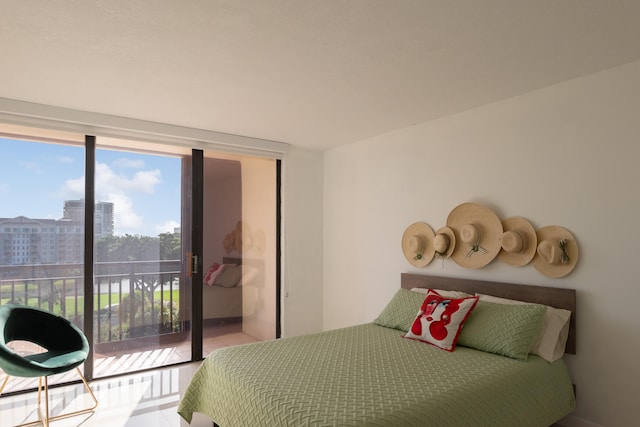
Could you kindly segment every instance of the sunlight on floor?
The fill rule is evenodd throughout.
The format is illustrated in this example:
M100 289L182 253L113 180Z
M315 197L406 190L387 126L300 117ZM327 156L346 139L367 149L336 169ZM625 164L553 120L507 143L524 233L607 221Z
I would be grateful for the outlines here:
M90 384L100 404L94 413L77 416L53 422L51 427L96 427L100 426L155 427L184 427L189 426L176 412L181 395L199 364L191 363L177 367L162 369L114 378L94 381ZM37 392L10 396L0 397L0 427L13 426L21 423L38 419ZM71 385L50 389L50 404L52 415L69 412L90 405L90 399L86 396L82 385ZM195 414L191 427L211 427L213 422L201 414Z
M51 422L51 427L185 427L190 426L176 413L181 395L200 363L189 363L176 366L92 381L90 385L99 403L98 408L92 413ZM95 376L105 376L140 369L146 369L165 364L182 362L190 357L190 342L185 342L180 345L101 355L96 358ZM0 427L9 427L39 419L37 391L0 397ZM78 410L91 406L91 401L81 384L50 388L50 411L53 416ZM238 329L238 325L229 324L206 329L203 343L206 354L219 348L258 341ZM37 379L11 377L6 388L6 392L37 387ZM79 379L73 372L51 376L50 385ZM213 422L201 414L194 414L191 427L211 427ZM4 379L4 373L0 372L0 381Z
M175 343L161 347L157 343L147 348L128 349L117 352L113 352L106 354L95 353L94 378L98 379L138 370L150 369L187 362L191 359L191 344L189 340L184 342ZM229 323L205 328L203 342L204 356L217 349L235 345L257 342L257 339L247 334L243 333L239 324ZM5 393L36 388L39 380L32 378L21 378L13 377L6 386ZM74 370L63 374L52 376L49 381L50 385L76 381L78 378ZM32 343L14 342L10 345L24 354L40 352ZM4 379L4 374L0 369L0 380ZM0 420L0 427L5 426Z

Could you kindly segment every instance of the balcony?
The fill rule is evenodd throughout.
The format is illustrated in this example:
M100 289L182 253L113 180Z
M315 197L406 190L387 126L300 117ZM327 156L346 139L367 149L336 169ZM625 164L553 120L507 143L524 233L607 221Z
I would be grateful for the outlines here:
M94 377L98 378L115 374L158 367L191 360L190 324L190 291L179 260L166 261L97 263L94 268L93 299L93 331ZM50 265L0 266L0 304L15 303L37 307L63 316L81 328L84 326L84 307L85 297L82 264L52 264ZM256 341L251 337L242 333L242 322L237 319L224 319L214 324L206 324L203 333L205 355L216 348ZM12 391L35 387L37 382L30 380L19 381L15 379L10 383ZM36 350L27 343L14 343L17 350L27 352ZM65 382L66 378L62 376L54 382Z
M124 341L152 336L167 335L184 331L188 319L179 305L189 299L181 288L181 261L167 261L119 262L96 263L93 288L94 296L94 343L96 352L101 347L117 346ZM0 266L0 303L15 303L38 307L60 315L82 328L84 320L84 281L82 264L43 264L20 266Z

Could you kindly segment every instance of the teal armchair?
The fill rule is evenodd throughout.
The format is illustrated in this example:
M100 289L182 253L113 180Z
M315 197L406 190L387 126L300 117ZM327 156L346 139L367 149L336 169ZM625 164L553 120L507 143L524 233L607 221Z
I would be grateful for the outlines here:
M89 352L89 345L86 337L80 329L66 319L38 308L8 304L0 306L0 367L7 376L0 387L0 396L10 377L39 377L38 394L38 405L41 401L40 396L43 389L45 393L45 404L44 419L31 423L23 424L19 427L41 423L47 427L51 421L90 412L96 408L98 403L96 398L78 367L87 359ZM67 372L75 368L94 403L92 407L70 413L53 416L49 415L48 383L47 378L51 375ZM21 355L11 349L8 345L12 341L26 341L31 342L43 348L44 352L28 355Z

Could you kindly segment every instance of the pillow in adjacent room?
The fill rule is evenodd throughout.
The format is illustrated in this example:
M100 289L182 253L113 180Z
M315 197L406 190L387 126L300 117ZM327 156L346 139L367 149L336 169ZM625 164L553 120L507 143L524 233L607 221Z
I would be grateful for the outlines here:
M536 304L516 305L493 303L481 300L467 321L458 341L459 345L520 360L526 361L539 331L545 311L545 306Z
M553 362L559 359L564 355L569 331L571 312L572 311L546 306L546 310L542 322L542 326L530 352L539 356L549 362ZM496 297L488 295L478 294L480 300L490 302L506 304L532 304L527 302Z
M209 286L213 286L216 279L224 269L224 265L217 263L213 263L209 268L205 274L204 277L204 283Z
M225 264L223 270L217 277L214 282L214 285L229 288L238 285L242 277L242 265L229 264Z
M389 328L397 329L407 333L421 305L425 298L424 294L409 291L400 287L377 318L372 323Z
M447 298L430 289L417 314L409 330L404 337L425 342L445 350L450 351L454 350L463 325L478 302L478 297L474 296L463 298Z

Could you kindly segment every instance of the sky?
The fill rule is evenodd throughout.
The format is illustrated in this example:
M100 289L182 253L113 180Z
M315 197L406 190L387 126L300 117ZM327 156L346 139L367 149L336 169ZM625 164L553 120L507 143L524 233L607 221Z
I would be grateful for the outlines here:
M110 150L96 149L96 202L114 202L114 226L116 235L130 234L134 235L153 236L166 232L173 232L180 224L181 159L176 157L142 154ZM83 147L68 145L19 141L0 138L0 218L12 218L20 216L36 219L60 219L63 215L64 201L84 199L85 151Z

